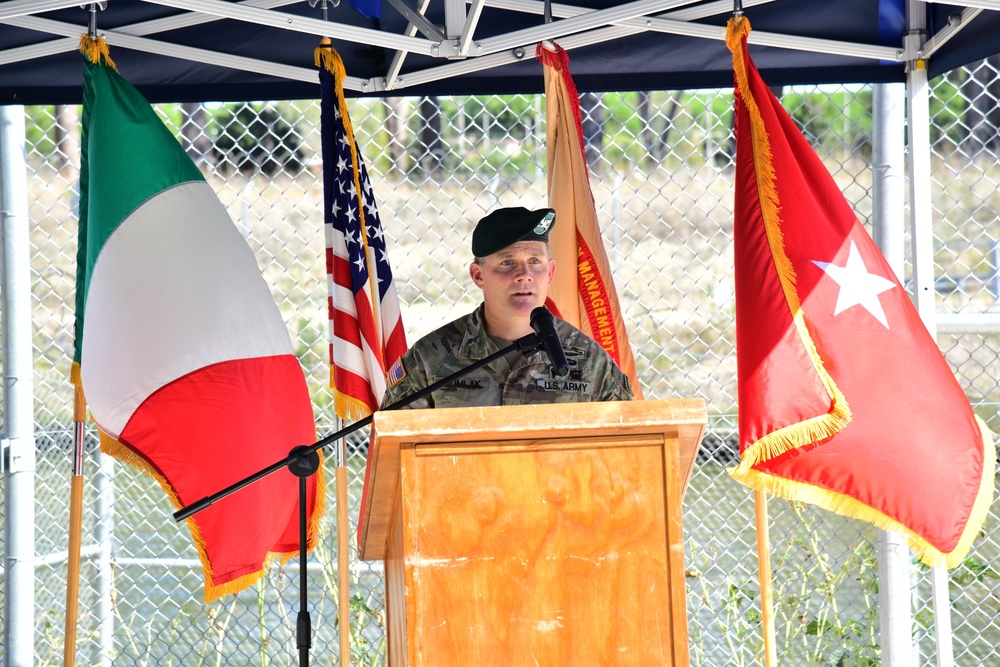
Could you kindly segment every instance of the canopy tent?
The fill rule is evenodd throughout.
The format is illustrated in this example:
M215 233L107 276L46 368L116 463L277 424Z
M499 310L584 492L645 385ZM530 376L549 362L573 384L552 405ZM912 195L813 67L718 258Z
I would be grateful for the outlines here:
M733 1L640 0L627 3L586 0L574 5L525 0L414 0L384 0L381 20L365 18L348 3L328 1L324 19L323 0L107 0L105 9L91 12L83 0L5 0L0 3L0 105L78 104L82 96L82 67L77 43L93 17L126 78L152 102L178 102L317 99L320 88L312 51L328 35L346 63L348 93L358 95L432 95L543 92L542 68L533 57L535 43L552 39L571 53L573 77L580 91L683 89L732 86L732 57L725 44L725 23L735 10ZM756 64L769 85L907 82L910 151L910 203L915 291L921 312L933 322L933 267L929 193L927 79L1000 51L1000 0L970 0L964 5L908 0L746 0L740 4L755 27L750 39ZM22 153L0 135L0 200L6 199L3 221L12 231L4 234L4 375L27 378L10 390L6 414L25 419L8 419L7 436L28 450L31 439L31 340L27 221ZM20 586L31 580L31 513L12 513L10 533L25 536L8 547L7 581ZM32 604L24 590L6 590L10 608L20 610L4 620L14 641L10 656L31 656ZM881 612L894 620L895 631L883 633L884 646L909 643L908 574L892 579L898 590ZM946 575L935 572L935 596L939 609L947 609ZM6 493L31 497L26 483L11 479ZM0 134L5 130L8 109L0 109ZM946 612L935 620L947 624Z
M321 36L329 36L346 63L348 94L371 95L505 94L542 91L541 66L533 59L533 46L541 40L555 40L571 53L574 78L580 91L685 89L729 86L732 82L731 56L724 43L725 23L734 11L734 2L677 0L584 0L574 5L525 0L418 0L385 0L380 10L377 0L243 0L109 0L94 14L97 33L105 35L129 80L152 102L229 101L251 99L316 99L319 91L312 53ZM740 3L755 28L750 40L758 67L769 84L905 82L907 62L923 60L931 77L1000 51L1000 11L1000 0L970 0L964 5L898 0L748 0ZM82 75L77 46L80 33L87 31L91 11L81 0L7 0L0 3L0 104L80 103ZM382 18L367 19L353 5L367 2Z

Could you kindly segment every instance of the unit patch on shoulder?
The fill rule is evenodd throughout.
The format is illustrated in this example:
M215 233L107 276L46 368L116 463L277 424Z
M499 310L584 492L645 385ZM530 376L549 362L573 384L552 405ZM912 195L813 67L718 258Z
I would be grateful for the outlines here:
M401 357L389 368L386 374L387 383L389 387L393 387L401 381L406 376L406 372L403 366Z

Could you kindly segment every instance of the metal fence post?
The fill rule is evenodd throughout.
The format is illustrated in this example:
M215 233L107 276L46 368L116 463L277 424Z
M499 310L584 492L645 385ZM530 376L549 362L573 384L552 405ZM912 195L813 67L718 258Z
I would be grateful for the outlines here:
M34 506L35 464L33 378L29 237L27 199L27 169L25 153L25 109L20 106L0 106L0 241L2 245L2 262L0 266L0 295L2 308L3 386L5 424L4 459L5 532L4 539L4 642L6 667L28 667L34 664L35 574Z

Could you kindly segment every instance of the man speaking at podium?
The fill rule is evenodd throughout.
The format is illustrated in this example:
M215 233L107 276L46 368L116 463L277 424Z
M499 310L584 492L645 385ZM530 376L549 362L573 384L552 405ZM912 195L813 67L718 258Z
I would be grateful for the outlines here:
M556 219L553 209L529 210L523 207L499 208L480 220L473 233L472 248L474 258L469 270L473 282L483 291L483 302L475 311L442 327L417 341L387 372L387 390L382 406L391 404L533 333L532 312L545 302L556 268L547 239ZM555 317L555 331L566 357L568 372L560 374L543 351L537 350L524 355L517 349L487 365L406 406L416 408L513 405L546 403L632 400L633 392L628 379L599 344L570 324Z

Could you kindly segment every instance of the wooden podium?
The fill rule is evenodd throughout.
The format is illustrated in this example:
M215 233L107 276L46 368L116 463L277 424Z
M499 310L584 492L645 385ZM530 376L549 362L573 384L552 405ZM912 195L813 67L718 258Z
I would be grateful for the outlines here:
M680 400L389 411L374 415L360 530L361 558L385 561L388 657L390 667L593 666L687 666L688 655L681 501L707 419L703 400Z

